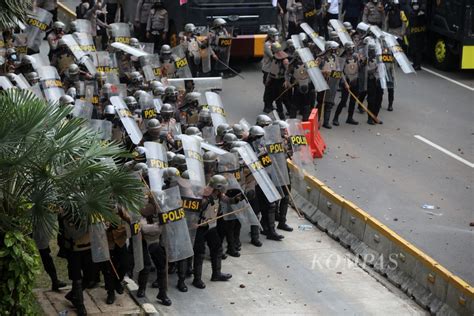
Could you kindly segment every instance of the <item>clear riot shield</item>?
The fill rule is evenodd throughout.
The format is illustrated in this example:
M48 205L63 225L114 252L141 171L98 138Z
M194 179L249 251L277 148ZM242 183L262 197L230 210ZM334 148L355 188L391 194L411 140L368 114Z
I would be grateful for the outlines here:
M216 132L214 127L212 126L206 126L201 129L203 139L204 139L206 143L214 145L216 144ZM202 145L204 144L203 142ZM203 146L202 148L204 148Z
M24 33L19 33L21 34L14 34L14 46L19 57L26 55L27 55L28 51L28 45L27 47L28 41L28 34Z
M219 155L223 155L229 153L229 152L218 147L212 144L203 142L201 144L202 149L213 152Z
M314 174L314 166L310 148L307 141L304 129L303 129L301 120L297 119L288 119L287 122L289 125L288 130L290 138L290 143L292 147L293 152L292 161L300 168L301 174L303 170L310 174Z
M21 89L31 89L31 86L24 76L20 73L19 75L12 73L11 73L8 75L15 79L13 79L16 86Z
M238 219L242 226L247 227L255 225L256 226L260 226L260 223L257 217L248 200L245 198L239 202L234 204L226 203L221 203L222 209L224 214L234 212L234 213L223 218L226 220ZM236 196L240 194L245 194L242 188L235 177L230 174L225 174L229 184L226 194L227 196L232 197Z
M210 112L213 125L216 129L219 125L223 124L227 124L227 121L225 112L222 101L220 97L217 93L213 92L206 92L205 95L207 105Z
M187 89L191 84L192 88L192 91L196 92L200 92L202 93L208 91L221 91L223 86L222 79L221 77L203 77L199 78L183 79L178 78L168 79L167 84L174 86L179 90L189 90Z
M387 73L386 66L382 59L382 48L380 43L378 39L375 42L376 46L377 66L377 70L381 87L382 89L386 89L387 87Z
M74 21L75 25L75 32L83 33L92 34L92 26L90 20L84 19L77 19Z
M25 32L27 35L27 47L31 49L36 52L39 51L41 44L42 39L47 29L53 18L53 15L49 12L37 6L29 16L27 20L27 27Z
M300 26L303 30L312 40L317 47L323 52L325 51L325 44L318 36L318 32L317 34L314 30L308 23L305 22L300 25Z
M146 156L148 168L148 175L150 183L150 189L153 191L160 191L162 188L164 183L163 182L162 174L161 170L168 167L168 162L167 158L166 149L163 144L155 142L145 142L144 146L146 150Z
M158 54L153 54L155 55L148 55L140 57L139 58L140 63L142 68L145 79L148 82L155 80L159 80L162 76L160 59Z
M159 111L155 106L155 103L153 97L149 94L148 93L140 96L139 100L137 100L140 107L142 111L142 116L145 121L145 124L149 120L155 118L157 118Z
M192 78L192 74L184 51L182 46L180 45L179 45L171 49L175 59L174 63L176 71L176 77L181 78Z
M159 192L153 192L159 205L160 212L158 213L160 223L163 227L162 237L163 237L169 262L174 262L188 258L193 256L193 247L189 233L188 227L185 218L185 212L182 205L179 185Z
M69 35L64 35L62 38L68 47L68 48L74 56L75 59L78 64L81 64L85 66L87 70L91 75L95 75L97 73L96 68L93 62L92 61L81 48L80 46L73 36L74 35L67 34Z
M143 51L151 55L155 53L154 52L155 43L151 42L139 42L139 48Z
M194 243L198 223L200 219L200 214L202 207L202 200L203 190L200 185L196 185L193 181L187 179L179 178L178 183L180 190L181 198L183 203L183 207L191 241L193 245Z
M369 27L369 31L378 39L383 35L383 31L376 25L370 25Z
M113 125L111 121L104 120L91 119L88 123L88 127L92 130L97 133L100 139L107 141L111 140L112 136L112 129Z
M31 55L35 60L33 67L35 70L36 71L38 67L47 66L51 66L50 61L47 55L38 54L35 54Z
M115 42L111 44L111 46L128 54L138 58L140 57L149 55L149 54L139 49L120 42Z
M415 73L415 71L412 65L408 59L402 48L401 48L396 39L397 38L392 35L384 32L385 38L384 36L384 41L391 51L402 71L407 74L410 73Z
M11 88L15 88L15 87L10 81L7 77L3 76L0 76L0 87L2 90L6 90Z
M93 108L92 104L86 101L82 100L75 100L74 108L73 109L72 113L73 117L78 118L82 118L87 120L91 120L93 112Z
M89 229L91 248L92 260L94 263L98 263L110 260L110 254L107 236L106 234L105 223L101 222L90 224Z
M73 35L81 50L87 54L91 53L96 52L96 47L92 36L91 33L84 33L74 32Z
M318 92L324 91L330 89L327 82L322 74L317 62L315 60L309 48L304 48L296 50L305 66L307 71L316 90Z
M183 148L186 159L187 168L189 175L189 179L197 185L199 185L203 188L205 187L206 183L204 171L204 168L201 151L201 142L197 137L182 134L178 136L182 143Z
M117 113L131 140L135 145L139 144L143 137L142 131L140 129L135 119L125 103L122 97L118 96L114 96L110 98L110 103L114 106Z
M111 73L116 75L118 81L118 64L117 59L115 53L110 53L106 51L99 51L92 54L91 54L94 64L95 65L98 72L102 72L106 74L107 74Z
M246 146L238 147L237 149L241 157L245 163L252 173L257 183L260 187L265 195L267 199L270 203L281 199L281 196L267 173L264 167L257 157L255 153L249 144L244 145Z
M296 34L295 34L291 36L291 38L294 44L296 50L303 48L303 44L302 44L298 35Z
M336 19L330 19L329 22L330 24L336 32L338 36L341 41L342 45L346 45L346 43L353 43L351 36L348 33L345 27L341 21Z
M131 34L129 25L126 23L112 23L108 25L110 26L107 30L107 32L111 41L112 42L116 42L126 44L128 45L130 42Z
M290 183L286 158L287 157L284 146L279 125L274 124L265 127L265 143L267 151L271 158L274 171L272 174L272 179L275 185L278 187L288 186Z
M224 33L216 36L216 42L213 47L214 51L218 58L222 63L218 62L215 64L216 70L227 70L226 65L229 65L233 34L233 28L227 26Z
M60 97L65 94L61 80L56 68L52 66L45 66L37 68L37 71L40 78L40 85L44 95L47 101L51 103L55 103L59 101Z
M129 226L130 232L130 237L132 245L133 251L133 261L134 259L133 272L137 273L144 268L143 253L142 237L140 223L141 216L134 213L130 213L131 221L130 228Z
M210 44L206 44L204 48L203 46L200 50L200 54L202 67L202 72L205 74L209 73L211 70L211 47L208 45Z

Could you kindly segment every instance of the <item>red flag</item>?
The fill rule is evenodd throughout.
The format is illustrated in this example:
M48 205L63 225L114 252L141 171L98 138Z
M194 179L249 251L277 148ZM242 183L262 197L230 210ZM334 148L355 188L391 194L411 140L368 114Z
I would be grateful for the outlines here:
M183 5L187 3L187 0L178 0L180 1L180 5Z

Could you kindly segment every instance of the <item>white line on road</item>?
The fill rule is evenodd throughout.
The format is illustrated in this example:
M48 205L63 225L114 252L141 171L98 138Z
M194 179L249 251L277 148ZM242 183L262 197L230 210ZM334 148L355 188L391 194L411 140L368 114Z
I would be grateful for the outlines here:
M474 163L472 163L457 155L438 145L419 135L414 135L414 137L437 149L442 152L463 163L468 166L472 168L474 168Z
M450 78L432 70L425 67L422 67L422 70L426 71L434 75L444 79L458 85L471 91L474 91L474 88L460 82Z

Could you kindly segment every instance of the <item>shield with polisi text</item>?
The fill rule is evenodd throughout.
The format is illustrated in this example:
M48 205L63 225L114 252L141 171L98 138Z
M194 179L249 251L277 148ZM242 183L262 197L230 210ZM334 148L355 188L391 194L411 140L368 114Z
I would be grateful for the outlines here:
M139 144L143 137L142 131L140 129L132 114L125 103L121 96L114 96L110 98L110 103L114 106L116 111L119 116L121 121L131 140L135 145Z
M147 82L148 81L159 80L162 76L161 69L161 65L159 57L157 54L153 54L155 55L148 55L140 57L139 58L140 63L143 71L144 76Z
M148 176L150 184L150 189L153 191L160 191L162 188L164 183L162 175L162 170L168 167L168 162L167 158L166 149L163 144L155 142L144 142L144 146L146 150L146 155L148 170Z
M110 254L106 232L105 226L104 222L100 221L100 222L93 223L89 225L89 230L91 246L92 261L95 263L105 262L110 260Z
M52 66L42 66L44 67L39 67L37 71L40 78L40 85L44 95L47 101L51 103L55 103L59 101L60 97L65 94L62 82L56 68Z
M325 50L325 45L324 41L320 38L319 39L318 33L316 33L312 27L307 23L303 23L300 25L304 32L310 37L314 44L318 47L321 52L324 52Z
M116 42L125 44L129 45L131 36L130 27L127 23L111 23L107 29L107 32L111 41L112 42Z
M283 142L279 125L274 124L265 127L265 143L267 152L270 156L274 170L272 174L272 179L277 187L288 186L290 183L290 181L286 159L287 155Z
M82 100L75 100L74 107L72 113L73 117L87 119L85 120L89 120L92 118L93 108L92 104L89 102Z
M198 223L200 219L200 215L202 208L202 204L203 190L201 186L188 179L181 178L177 180L180 190L181 198L183 202L183 208L185 212L185 216L188 227L190 237L193 245L194 243Z
M222 124L227 124L227 121L225 112L224 107L222 101L220 97L217 93L213 92L206 92L205 95L208 108L211 114L212 123L215 128Z
M317 92L325 91L329 89L327 82L322 74L318 64L315 60L309 48L304 48L296 50L301 59L304 64L310 78Z
M159 222L163 227L163 231L162 235L166 250L169 262L174 262L188 258L194 254L187 223L185 217L185 212L182 205L179 185L174 187L158 192L153 192L159 205Z
M310 174L314 174L314 165L313 160L308 142L306 137L305 130L303 129L301 120L297 119L288 119L287 122L289 125L288 129L289 135L289 140L292 147L293 154L292 161L300 168L301 174L303 170Z
M186 159L187 170L189 175L189 179L197 185L201 186L203 188L205 187L206 183L204 171L204 166L202 158L201 142L197 137L182 134L178 136L182 143L183 148Z
M27 20L27 25L25 33L27 34L27 41L26 46L36 52L38 52L41 45L42 38L44 37L45 33L49 26L53 18L53 14L39 7L35 7L34 11L30 14Z
M271 203L281 199L281 196L270 178L261 162L257 157L255 153L249 144L245 144L244 146L236 148L238 151L241 157L249 169L268 200Z
M62 37L62 38L73 55L75 59L77 64L80 64L85 66L87 70L91 75L95 75L97 72L96 68L93 62L90 57L86 55L86 53L82 50L80 46L76 40L73 35L67 34Z
M184 51L182 45L179 45L171 49L175 59L174 61L174 65L176 70L176 77L181 78L192 78L192 74Z

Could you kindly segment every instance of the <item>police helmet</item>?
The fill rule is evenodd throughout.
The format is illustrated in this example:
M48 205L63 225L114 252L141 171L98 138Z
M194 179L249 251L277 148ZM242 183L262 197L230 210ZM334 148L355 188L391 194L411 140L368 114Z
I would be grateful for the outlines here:
M133 96L134 96L135 99L139 102L141 97L146 96L149 94L145 91L140 89L138 90L136 90Z
M185 105L189 105L198 106L201 95L201 93L197 92L190 92L189 94L188 92L184 98L183 103Z
M301 42L306 43L308 41L308 37L306 33L302 32L298 34L298 36Z
M138 104L136 98L132 96L128 96L124 98L124 101L127 106L130 110L134 110L137 106Z
M345 22L343 22L343 24L347 31L349 31L353 30L353 27L351 23L347 21Z
M53 23L53 29L56 31L61 31L65 29L65 25L64 23L60 21L57 21Z
M165 87L163 86L158 86L160 87L153 88L153 95L159 97L163 96L165 93Z
M221 137L227 133L233 131L229 124L225 123L218 125L216 131L217 136L221 136Z
M181 167L186 166L186 159L184 155L182 154L176 154L173 158L171 162L172 165L176 167Z
M188 33L194 33L194 32L196 29L195 25L191 23L187 23L184 27L184 31Z
M106 117L109 116L115 116L115 109L113 105L109 104L105 106L104 110L104 114Z
M180 172L177 168L173 167L168 167L163 169L163 179L166 181L172 182L176 182L180 176Z
M215 27L215 28L224 26L228 23L222 18L216 18L213 22L213 27Z
M164 46L163 44L160 50L160 56L163 55L170 55L171 53L171 47L169 45L165 44Z
M231 148L233 148L244 147L247 143L247 142L239 140L238 140L234 142L233 142L231 146Z
M171 104L167 103L164 103L161 109L160 113L163 114L173 114L174 112L174 108Z
M137 162L139 163L135 163L132 170L140 172L142 175L143 176L147 176L148 174L148 167L146 163L142 162Z
M59 102L60 106L67 106L74 105L75 99L68 95L64 95L60 97Z
M192 126L191 126L186 129L185 134L188 135L192 136L193 135L202 136L202 134L200 130L199 129L199 128Z
M260 126L252 126L249 131L249 136L255 138L259 137L263 137L265 134L265 133L264 129Z
M78 65L73 63L74 64L71 64L68 68L68 73L70 76L74 76L79 74L80 70L79 66Z
M337 42L333 41L327 41L325 44L326 49L330 49L334 50L339 48L339 44Z
M329 37L332 41L333 40L340 38L338 37L338 33L335 31L330 31L329 33Z
M58 42L58 47L68 47L68 46L66 42L62 37Z
M163 87L163 85L160 81L156 80L154 80L150 82L150 89L152 89L152 90L157 88L159 87Z
M165 96L168 97L176 97L178 96L178 92L175 86L169 86L165 88Z
M77 95L77 89L74 87L70 87L66 92L66 94L74 98L75 99Z
M268 126L272 124L272 120L269 116L264 114L261 114L256 117L256 125L263 127Z
M238 141L238 139L236 135L232 133L226 133L223 137L223 142L225 146L230 146L233 142Z
M279 35L279 33L277 29L273 27L270 27L267 32L267 35L271 37L274 37Z
M73 20L75 21L71 21L69 26L71 31L72 32L76 32L77 30L77 21Z
M283 49L280 43L278 42L274 42L273 44L272 42L271 49L274 54L279 52L283 50Z
M202 108L198 115L198 121L204 123L210 123L212 120L210 112L207 108Z
M209 182L209 186L215 190L217 190L222 193L225 193L227 189L228 185L228 182L226 178L222 175L215 175L213 176L212 176Z
M233 135L234 134L236 135L238 139L242 139L245 133L245 131L244 127L240 124L234 124L232 127L233 131Z
M170 162L171 162L174 157L176 154L174 152L168 151L167 152L167 161Z
M289 128L289 124L286 122L282 120L279 120L275 122L279 125L280 130L285 130Z
M355 44L352 42L347 42L344 44L344 48L347 50L351 50L355 49Z
M136 48L139 48L139 40L136 38L130 38L129 46Z
M40 78L39 77L38 73L36 72L30 72L26 74L26 78L30 83L30 84L34 82L34 83L38 82Z
M21 61L22 65L28 66L26 65L34 65L36 62L35 58L29 55L25 55L21 58L23 59Z
M161 125L158 119L154 118L153 118L149 120L148 119L147 126L148 131L153 130L159 130L161 129Z
M208 151L204 153L202 157L204 163L212 163L216 162L218 157L216 153L211 151Z
M185 171L181 173L181 178L189 180L190 178L188 170L185 170Z
M8 48L6 51L6 55L7 59L13 60L16 61L17 59L17 53L15 48Z
M136 146L138 147L135 147L132 153L133 156L135 161L145 161L146 159L146 151L145 147L140 146Z
M134 83L141 83L143 80L143 76L139 73L141 72L135 71L133 71L130 75L131 82Z

